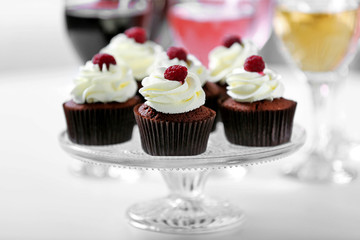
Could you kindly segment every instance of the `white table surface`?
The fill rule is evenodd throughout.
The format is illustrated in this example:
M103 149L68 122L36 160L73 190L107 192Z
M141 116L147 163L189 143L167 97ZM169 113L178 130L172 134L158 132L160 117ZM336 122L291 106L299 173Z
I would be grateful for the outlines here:
M104 240L119 239L181 239L185 237L154 233L135 229L128 225L125 218L125 211L131 204L163 196L168 192L157 170L146 172L136 181L116 179L96 179L73 175L70 170L75 161L60 148L57 139L58 135L66 126L61 104L67 99L72 83L72 78L77 71L76 67L70 68L20 72L0 73L0 153L0 239L9 240L73 239L82 240L100 239ZM360 239L360 179L346 186L301 183L285 178L281 174L281 168L287 163L291 163L298 154L280 161L250 168L245 178L241 179L223 173L209 178L205 191L209 196L226 199L242 207L247 215L247 220L243 227L238 230L221 234L200 236L186 236L187 239L254 239L298 240L302 239L353 240ZM306 87L295 79L295 75L283 67L277 67L278 71L283 74L287 89L286 96L299 101L296 117L297 122L308 128L311 121L309 117L309 95ZM352 73L349 83L341 95L359 112L356 100L360 88L359 73ZM360 161L353 161L355 168L359 170ZM350 121L341 123L349 128ZM351 120L357 122L360 118Z

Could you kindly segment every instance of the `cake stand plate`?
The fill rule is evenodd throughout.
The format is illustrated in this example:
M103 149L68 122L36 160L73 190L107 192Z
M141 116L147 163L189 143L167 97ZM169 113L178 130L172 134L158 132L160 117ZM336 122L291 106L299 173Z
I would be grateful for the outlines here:
M208 175L213 169L238 166L247 166L275 160L285 157L296 151L304 144L306 136L304 129L298 125L294 125L291 142L273 147L246 147L230 144L225 138L222 124L218 123L217 130L210 135L207 151L202 154L194 156L173 156L161 157L148 155L142 151L138 130L135 126L132 140L122 144L103 146L87 146L75 144L70 141L65 130L60 134L59 141L62 148L73 157L86 162L96 164L104 164L109 166L120 167L161 170L162 175L170 191L168 197L134 205L126 212L131 225L141 229L174 234L189 234L217 232L237 227L244 222L244 214L239 208L228 203L211 199L203 195L203 189Z
M88 146L75 144L69 140L66 131L62 132L59 137L60 145L67 153L80 160L96 164L104 164L119 167L154 169L170 170L177 169L211 169L224 167L253 165L282 158L287 156L299 149L304 143L306 137L305 130L298 125L294 125L291 141L288 143L273 147L247 147L231 144L226 140L222 124L218 123L216 132L211 133L208 144L207 151L203 154L191 156L151 156L142 151L138 128L134 128L133 138L126 143L103 146Z

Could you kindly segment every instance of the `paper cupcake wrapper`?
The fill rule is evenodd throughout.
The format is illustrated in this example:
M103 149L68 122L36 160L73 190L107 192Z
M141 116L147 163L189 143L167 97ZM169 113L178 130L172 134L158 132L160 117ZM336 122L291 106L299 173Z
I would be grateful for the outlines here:
M146 102L145 101L144 97L139 93L139 89L143 87L141 83L143 81L141 80L136 80L138 88L137 92L136 93L137 96L140 97L142 103Z
M215 116L202 121L190 122L169 122L149 119L141 116L135 112L135 118L138 125L141 139L141 144L144 151L150 155L159 156L180 156L197 155L206 151L209 136L214 122Z
M233 111L223 107L220 107L220 109L226 137L228 141L234 144L248 146L276 146L290 141L291 137L296 106L295 104L293 107L284 110L268 111Z
M135 123L135 120L133 114L133 106L115 109L94 109L80 110L64 109L66 118L68 135L71 141L78 144L87 145L104 145L121 143L130 140L132 136L133 127Z
M217 82L218 87L219 85L220 91L220 96L221 98L225 98L228 97L227 92L227 84L222 84L219 82Z
M211 131L215 131L216 129L216 125L219 120L220 113L219 115L218 112L219 112L218 105L218 97L213 97L211 98L206 98L206 100L204 106L205 106L213 110L217 113L214 121L213 127L212 127Z
M213 125L212 131L216 130L217 121L218 123L220 118L218 99L221 98L221 90L217 84L216 83L206 82L203 88L206 95L206 100L204 106L205 106L215 111L216 113L215 122Z

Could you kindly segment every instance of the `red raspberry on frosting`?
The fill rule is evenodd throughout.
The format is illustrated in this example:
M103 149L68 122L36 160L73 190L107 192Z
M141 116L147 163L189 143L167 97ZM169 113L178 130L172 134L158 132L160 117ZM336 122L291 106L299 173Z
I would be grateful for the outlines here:
M98 9L117 9L119 6L119 0L100 0L96 2L95 3L90 5L91 8Z
M263 73L263 71L265 68L265 63L262 57L261 56L253 55L249 57L245 60L244 67L244 69L249 72L254 72Z
M146 30L140 27L133 27L125 31L125 35L129 38L133 38L137 43L145 43L147 39L146 34Z
M116 61L114 57L112 55L99 53L99 54L94 55L94 57L92 59L93 64L98 64L100 68L101 71L104 63L105 65L106 63L106 67L109 71L110 64L116 65Z
M177 47L171 47L167 50L167 54L170 60L171 59L178 58L180 60L187 61L187 53L183 48Z
M187 68L181 65L174 65L167 68L164 73L164 78L168 80L177 81L182 82L180 83L184 84L187 74L188 74L187 69Z
M234 43L236 43L242 44L241 38L239 36L233 35L229 35L225 37L223 41L223 46L228 47L226 48L230 48Z

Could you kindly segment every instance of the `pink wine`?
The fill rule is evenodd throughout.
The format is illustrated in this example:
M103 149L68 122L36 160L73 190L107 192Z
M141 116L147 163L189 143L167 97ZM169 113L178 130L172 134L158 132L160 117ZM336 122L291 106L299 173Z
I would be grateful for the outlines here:
M243 38L247 38L251 36L252 32L251 28L253 23L254 10L251 5L243 2L232 5L234 6L221 4L202 2L204 3L184 3L175 5L171 7L168 13L168 19L176 42L187 49L191 53L198 57L202 62L203 64L207 65L208 61L208 53L215 47L221 44L224 37L229 34L236 34Z

